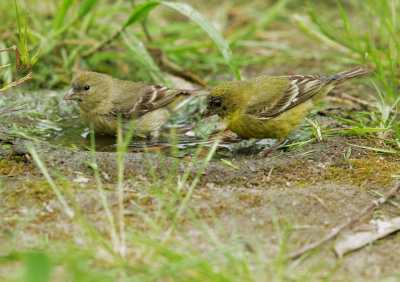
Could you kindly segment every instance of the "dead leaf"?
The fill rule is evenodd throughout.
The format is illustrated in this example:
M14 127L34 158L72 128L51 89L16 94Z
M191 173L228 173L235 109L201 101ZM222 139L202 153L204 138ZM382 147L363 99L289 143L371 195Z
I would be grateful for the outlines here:
M400 217L398 217L388 220L372 220L363 230L344 235L335 242L334 249L335 252L338 257L342 257L345 254L360 248L376 240L383 238L392 233L396 231L400 230Z

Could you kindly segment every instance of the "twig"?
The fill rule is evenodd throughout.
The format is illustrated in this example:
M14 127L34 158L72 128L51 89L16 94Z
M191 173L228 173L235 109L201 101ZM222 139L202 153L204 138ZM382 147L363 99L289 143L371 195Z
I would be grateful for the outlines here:
M123 32L125 28L121 28L110 37L107 39L101 42L88 51L82 55L83 60L84 59L91 56L99 50L103 48L103 47L107 45L114 40Z
M15 50L16 48L15 44L14 46L4 49L0 50L0 52L10 51L11 50Z
M0 175L0 178L5 178L17 176L21 174L22 173L13 174L13 173L15 169L15 167L13 167L10 173L6 175Z
M341 97L357 103L365 106L370 106L370 103L368 101L358 98L355 97L348 94L344 92L342 94L341 92Z
M17 81L15 81L8 85L3 88L0 89L0 92L3 92L23 82L32 78L32 72L29 72L26 76L22 78Z
M22 110L22 108L17 108L17 106L21 106L27 103L17 103L12 105L11 105L4 108L0 110L0 116L6 114L16 111Z
M400 204L394 201L389 199L387 202L387 203L392 205L398 208L400 208ZM374 194L380 197L383 197L383 194L377 191L372 191Z
M267 176L266 181L267 182L269 182L271 179L271 177L274 167L271 167L271 168Z
M311 244L303 248L296 252L292 253L289 257L289 259L295 260L307 252L311 251L329 241L337 236L341 231L347 227L352 225L357 222L365 215L371 211L375 208L383 204L388 201L388 199L394 195L400 187L400 181L398 181L392 189L382 197L377 200L372 201L370 205L366 207L358 214L352 218L351 218L346 222L333 229L331 233L330 233L322 239Z
M18 69L22 66L21 61L21 55L17 47L14 44L14 46L1 50L0 51L1 52L3 52L13 50L15 51L16 59L16 69Z
M159 58L158 62L157 62L160 67L167 72L187 80L188 81L196 83L205 87L209 86L205 81L196 75L196 74L189 70L185 70L173 62L169 60L167 56L161 49L157 48L152 49L148 48L149 52L151 53L153 57L157 57Z
M147 28L147 15L146 15L141 22L141 26L146 37L149 43L150 42L152 41L152 38Z
M11 62L10 64L5 64L7 65L0 66L0 73L2 70L1 69L11 66ZM1 52L1 51L0 50L0 52Z
M325 204L323 200L313 193L310 193L310 196L317 200L320 204L322 206L328 211L330 211L330 210L326 204Z
M344 92L340 94L340 95L342 99L346 99L359 104L368 108L369 107L375 108L376 110L377 106L375 104L359 98L355 97ZM390 112L393 113L400 113L396 111L397 110L391 109Z

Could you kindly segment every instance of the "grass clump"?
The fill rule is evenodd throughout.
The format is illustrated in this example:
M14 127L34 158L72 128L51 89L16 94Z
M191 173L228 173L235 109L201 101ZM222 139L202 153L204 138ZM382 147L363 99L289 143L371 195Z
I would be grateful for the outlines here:
M339 1L337 3L338 18L332 25L332 20L319 15L309 4L309 18L301 17L296 17L297 22L305 33L336 49L338 59L345 63L367 63L374 67L374 88L377 95L368 95L373 102L369 112L353 113L361 123L369 123L371 127L387 129L377 135L381 138L388 138L390 142L394 141L399 145L398 123L399 83L398 69L400 68L400 62L398 54L400 53L400 42L397 35L400 30L400 25L395 15L400 12L400 1L387 1L369 0L362 3L354 1L346 3ZM357 17L353 16L349 10L356 11Z

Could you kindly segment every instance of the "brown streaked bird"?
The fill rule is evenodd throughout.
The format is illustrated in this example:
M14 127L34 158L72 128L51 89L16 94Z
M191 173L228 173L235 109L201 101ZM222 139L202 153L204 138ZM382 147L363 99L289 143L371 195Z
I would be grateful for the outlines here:
M326 95L339 84L348 79L360 76L373 71L364 66L358 66L349 70L333 75L300 75L278 76L262 76L251 79L247 81L239 81L223 83L212 90L207 98L207 108L202 117L218 114L227 123L227 128L234 132L240 136L250 138L271 138L282 139L276 145L281 144L292 130L298 126L310 110Z
M118 116L121 117L123 129L126 131L132 128L135 136L143 137L147 137L158 131L169 119L171 115L189 101L192 97L209 94L209 90L192 90L172 89L156 84L141 82L135 82L117 79L105 74L94 72L83 72L76 76L72 81L70 90L63 100L73 100L77 101L81 111L81 116L83 120L88 126L93 123L95 132L109 134L113 135L117 133L117 124Z

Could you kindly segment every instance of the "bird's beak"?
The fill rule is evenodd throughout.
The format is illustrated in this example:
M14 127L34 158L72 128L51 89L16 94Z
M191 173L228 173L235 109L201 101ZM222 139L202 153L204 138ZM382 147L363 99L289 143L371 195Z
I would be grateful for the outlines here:
M204 119L213 115L214 115L216 114L211 111L211 109L210 111L207 107L202 114L201 119Z
M70 88L66 96L64 96L63 100L72 100L76 99L76 94L73 88Z

